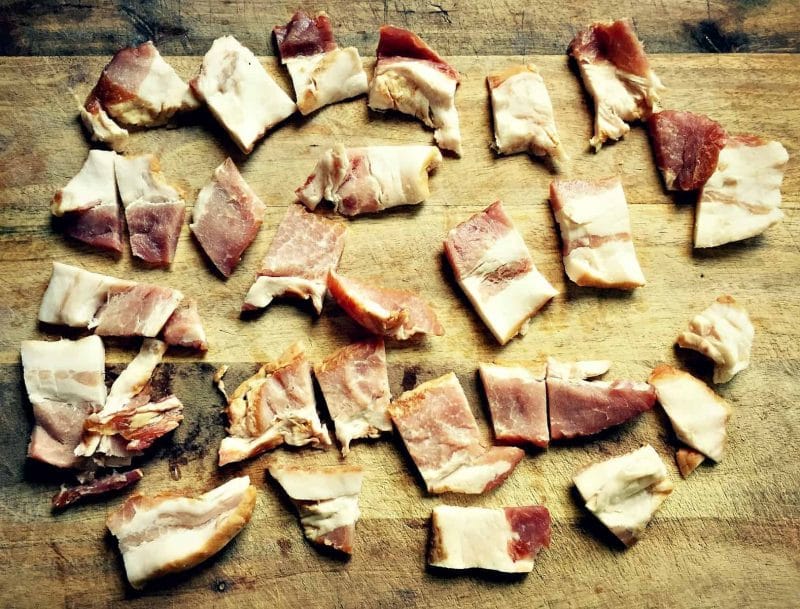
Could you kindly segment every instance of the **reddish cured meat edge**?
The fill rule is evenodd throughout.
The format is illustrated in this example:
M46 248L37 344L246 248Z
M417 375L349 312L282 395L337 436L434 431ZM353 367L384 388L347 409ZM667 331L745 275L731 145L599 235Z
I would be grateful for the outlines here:
M148 73L155 54L155 46L149 41L134 47L126 47L117 52L111 60L104 68L98 81L85 101L84 108L91 113L97 113L100 108L135 99L137 90Z
M612 22L596 22L577 34L570 45L570 52L576 59L594 63L598 61L607 60L619 69L640 76L647 76L650 66L642 44L628 19L622 19Z
M532 388L519 378L509 379L497 379L480 373L491 416L495 438L498 443L509 444L529 443L545 449L549 444L549 434L546 385L545 379L537 380ZM518 415L518 419L526 419L521 427L510 424L515 420L511 413ZM519 383L525 383L522 388Z
M185 215L185 206L182 200L178 202L150 203L139 205L133 205L126 210L126 217L130 238L131 248L133 255L148 263L156 265L168 265L173 261Z
M114 252L118 254L122 252L123 246L123 219L122 212L118 205L99 205L87 210L66 213L63 218L64 231L67 235L88 245L100 249Z
M208 351L208 345L196 302L183 300L177 307L165 324L162 331L163 339L168 345L181 347L192 348L204 351Z
M331 51L336 49L337 45L334 39L331 23L327 14L321 13L314 18L302 11L296 11L286 26L277 26L273 28L281 57L284 61L299 56L309 56Z
M107 301L97 314L97 325L94 332L100 336L131 336L135 334L139 325L139 320L147 320L157 308L174 296L174 290L149 284L136 284L130 287L110 288Z
M113 473L86 484L64 488L52 498L52 505L54 509L63 509L88 497L94 497L130 487L142 479L143 473L141 469L136 469L125 472Z
M449 64L427 45L419 36L408 30L390 25L383 25L380 29L380 38L376 53L378 60L397 58L413 59L431 62L439 69L460 82L460 76L456 69Z
M513 532L518 535L518 539L510 541L508 545L508 553L514 561L527 558L535 558L542 547L549 548L551 539L551 520L549 511L545 506L504 507L506 518Z

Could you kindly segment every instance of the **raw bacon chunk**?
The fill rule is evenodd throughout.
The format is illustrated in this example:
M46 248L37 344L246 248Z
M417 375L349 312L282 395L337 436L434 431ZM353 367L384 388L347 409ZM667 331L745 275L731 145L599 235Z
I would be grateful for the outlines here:
M161 172L158 159L153 155L144 155L136 157L126 157L118 155L115 161L115 171L117 184L125 211L131 247L133 255L148 263L159 266L169 265L173 260L185 214L185 204L182 193L166 182Z
M651 445L646 445L630 453L591 465L574 476L574 482L588 509L626 546L632 546L643 532L653 515L672 491L674 486L669 479L666 466Z
M676 451L676 460L681 476L685 479L706 459L705 455L693 449L685 447L679 447Z
M281 486L296 506L305 535L312 543L331 548L347 554L352 554L355 524L360 515L358 500L364 475L363 469L357 466L306 467L273 465L269 469L270 474Z
M126 472L115 473L96 479L91 482L71 487L63 487L52 499L53 509L63 509L89 497L94 497L130 487L139 481L143 476L142 469L134 469Z
M141 589L147 581L167 574L186 570L206 560L218 552L237 535L249 521L255 505L256 491L247 475L232 480L196 498L179 496L172 493L151 496L137 495L128 499L121 507L108 516L107 527L118 540L128 580L134 588Z
M456 89L461 80L458 72L431 49L416 35L407 30L384 24L380 29L380 38L377 50L377 61L369 92L369 107L375 110L393 110L414 116L428 126L435 129L434 138L440 148L461 154L461 139L458 114L454 100Z
M114 121L105 110L99 100L90 94L84 104L79 106L80 118L90 136L91 140L108 144L113 150L120 151L126 149L129 139L129 132Z
M66 186L55 194L51 206L52 213L56 216L65 216L65 231L68 235L92 246L120 253L122 249L122 220L117 199L117 190L114 174L114 168L116 153L112 151L91 150L81 169Z
M384 340L373 339L353 343L338 350L313 369L324 396L329 413L334 422L336 436L341 446L343 457L348 454L351 440L361 438L378 438L381 433L392 431L387 409L391 397L388 378Z
M594 136L590 140L590 145L599 150L603 143L609 139L618 140L630 131L628 123L640 119L647 119L660 103L659 95L665 89L655 72L651 69L643 48L627 18L612 22L596 22L577 34L570 44L569 53L576 61L585 87L594 100L595 110Z
M330 20L324 12L313 19L303 12L297 11L286 26L277 26L273 29L283 64L287 66L292 79L299 111L306 115L324 106L366 93L368 88L367 76L356 48L350 47L340 50L334 40Z
M333 203L335 211L346 216L353 216L365 213L375 213L394 206L420 203L429 197L428 174L439 166L442 160L441 153L434 146L377 146L361 148L346 148L340 144L325 152L304 184L295 191L299 200L312 210L324 199Z
M751 349L754 336L754 329L747 312L743 307L737 305L735 299L727 294L717 298L712 305L692 319L689 325L689 330L681 333L676 341L679 346L695 350L712 359L715 364L713 383L724 383L729 381L739 372L749 366Z
M685 444L717 462L722 460L727 436L726 427L730 414L730 405L705 384L688 373L665 365L660 365L654 369L650 376L649 381L655 388L659 401L670 419L677 437Z
M211 112L227 131L240 149L245 153L250 153L256 141L263 137L266 131L295 112L296 105L277 83L271 78L253 53L232 36L225 36L215 40L204 57L200 73L190 84L195 94L206 102Z
M561 233L564 265L568 277L579 286L632 289L646 284L632 241L628 207L620 179L616 176L598 181L566 180L552 181L550 188L550 203Z
M431 307L419 296L411 292L374 286L362 281L344 277L330 270L327 286L332 296L343 310L356 322L374 334L399 340L406 340L417 335L443 335L444 331Z
M540 157L549 156L556 163L567 160L556 127L552 103L543 79L536 66L529 64L513 66L489 75L487 79L492 104L495 136L494 149L501 154L512 154L524 152Z
M183 405L177 397L169 396L158 401L137 405L132 404L121 410L107 414L102 411L87 418L85 428L88 432L105 436L119 436L125 450L135 454L147 449L158 439L177 428L183 418Z
M720 124L703 115L685 111L666 110L652 114L648 120L648 127L652 141L657 165L662 174L667 190L693 191L701 188L716 169L719 155L724 146L727 134Z
M547 395L549 409L550 437L554 440L591 436L611 427L624 423L653 407L656 397L654 389L647 383L628 381L587 381L580 378L561 376L562 371L569 368L551 358L548 360ZM593 367L594 363L590 361L587 366L577 365L577 369ZM601 370L605 371L602 366L597 366Z
M276 361L264 364L256 374L242 383L230 397L227 410L230 425L228 429L229 436L223 439L219 451L219 464L224 465L249 458L285 443L292 446L326 446L331 444L327 429L321 422L317 413L311 374L311 367L301 346L296 343Z
M456 374L451 373L427 382L401 395L389 405L389 413L430 494L450 492L481 494L502 484L523 457L524 451L514 447L487 447L481 446L478 427Z
M525 243L504 210L501 202L497 201L484 210L450 230L444 243L444 249L459 285L464 291L480 316L500 344L505 344L517 334L525 334L531 318L543 306L558 293L536 268Z
M300 205L291 204L279 225L256 277L245 298L241 310L252 310L268 306L274 298L289 295L309 300L319 315L321 311L327 286L327 275L337 267L343 251L346 229L344 225L307 211Z
M778 141L768 141L756 136L745 135L741 136L730 136L720 154L716 169L703 187L697 207L694 235L694 247L699 248L713 247L756 236L781 220L784 215L780 208L783 175L789 158L786 150Z
M529 443L539 447L547 447L550 437L548 425L547 398L544 368L538 374L523 367L509 367L483 363L478 367L489 406L495 437L498 442L514 444L521 443Z
M163 339L169 345L206 351L208 350L208 344L205 332L198 312L197 303L193 300L183 300L169 318L163 329Z
M166 323L183 298L183 294L175 289L147 284L136 284L129 287L119 287L113 286L109 289L106 303L101 308L90 326L99 336L134 336L155 337Z
M263 221L266 206L244 180L232 160L228 158L215 169L213 180L200 191L193 212L193 223L189 226L208 257L225 277L229 277L237 266L244 252L254 240Z
M454 569L478 568L509 573L527 573L532 571L535 558L541 549L550 545L551 534L549 510L542 506L527 506L489 509L478 507L461 507L441 505L434 508L432 514L432 537L428 560L429 564L436 567Z

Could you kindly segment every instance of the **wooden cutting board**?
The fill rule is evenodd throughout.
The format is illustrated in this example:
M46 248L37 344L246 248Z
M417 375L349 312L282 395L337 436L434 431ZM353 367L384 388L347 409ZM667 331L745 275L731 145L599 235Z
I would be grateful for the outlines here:
M800 56L654 55L652 63L667 86L665 106L708 113L733 132L755 132L782 141L792 156L783 186L785 220L758 238L704 252L692 250L693 200L664 194L643 128L594 155L586 150L593 120L581 87L563 56L532 57L548 81L562 138L572 160L563 173L571 178L621 175L630 206L634 243L649 284L631 294L581 288L565 280L547 194L553 173L525 156L497 159L489 149L491 124L484 78L489 71L520 61L520 57L452 57L464 80L457 97L464 142L463 159L448 158L431 179L432 197L422 205L351 221L341 272L420 292L432 302L447 334L415 345L390 345L388 356L393 395L451 370L458 373L488 441L485 410L475 374L478 361L536 362L551 354L563 358L605 358L615 361L609 377L643 380L657 362L672 362L708 379L712 368L703 358L673 349L675 335L719 294L731 293L749 309L757 331L751 367L718 390L733 406L728 454L722 464L702 467L687 481L680 480L673 462L673 437L660 408L590 441L532 451L503 486L486 496L427 497L397 438L357 444L347 461L366 467L355 553L349 562L322 556L305 542L293 510L263 473L271 460L331 464L340 461L336 451L281 450L220 471L215 453L225 430L221 399L210 379L218 364L232 364L227 383L233 387L261 363L301 339L315 361L361 334L330 301L319 319L305 306L286 300L253 318L239 318L240 301L287 205L323 150L339 141L349 145L428 143L432 134L415 121L370 113L363 98L286 122L245 159L204 111L180 118L173 127L134 134L131 153L157 152L167 176L186 190L189 206L216 166L229 154L268 206L265 224L234 276L224 282L212 271L184 226L175 262L169 270L148 270L124 256L119 260L95 253L61 236L51 223L48 201L82 165L89 147L77 120L73 92L82 98L95 81L105 58L0 58L0 434L0 605L14 607L166 606L439 607L541 606L554 607L795 607L800 605L800 440L798 397L800 229L800 166L796 160L800 135ZM134 592L126 586L115 542L104 531L105 516L123 501L118 497L51 515L49 502L60 481L24 459L32 419L21 379L18 344L25 339L57 337L37 327L36 312L54 259L113 275L176 287L198 300L211 345L206 358L171 353L158 378L186 404L185 422L145 460L140 492L203 491L237 474L248 473L260 490L252 522L229 547L201 567ZM448 229L498 198L503 200L542 272L561 292L535 319L527 336L499 348L458 289L442 256L442 241ZM488 506L544 503L553 515L553 542L527 578L508 579L474 573L445 576L425 571L429 510L440 503ZM583 465L651 442L668 464L676 487L636 547L624 551L577 503L570 478ZM115 371L134 356L136 345L111 343L107 358ZM193 75L200 59L169 57L182 76ZM288 90L288 81L271 57L263 61Z

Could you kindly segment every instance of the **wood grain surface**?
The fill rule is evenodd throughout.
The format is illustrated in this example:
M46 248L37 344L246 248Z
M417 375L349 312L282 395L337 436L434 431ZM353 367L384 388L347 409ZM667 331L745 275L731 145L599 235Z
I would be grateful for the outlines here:
M224 433L223 402L210 383L214 368L230 363L229 387L295 340L304 340L315 361L361 334L331 301L317 319L308 307L285 301L252 318L239 318L240 303L287 204L323 149L339 141L351 145L429 143L432 134L415 121L369 113L363 98L293 120L271 133L246 160L204 110L180 119L173 127L134 134L131 152L158 152L166 175L185 189L190 205L216 165L230 154L269 208L263 228L235 274L226 282L213 273L185 227L170 270L146 270L125 255L119 260L93 252L60 236L49 215L48 200L80 167L89 148L76 117L72 94L85 95L107 58L0 58L0 456L0 606L17 607L202 606L227 607L670 607L797 607L800 602L800 425L798 417L800 166L797 162L800 121L794 100L800 93L800 57L789 55L654 55L651 62L668 87L664 105L708 113L734 132L755 132L781 140L792 156L783 186L785 220L758 238L704 252L692 251L693 201L664 194L643 128L595 155L587 151L592 121L586 98L565 57L530 56L548 80L564 145L573 159L563 173L574 178L620 174L630 203L633 237L648 285L629 294L575 287L564 278L554 223L545 198L552 175L545 166L526 157L496 158L489 149L492 133L484 75L523 57L452 57L465 79L457 95L464 140L463 159L448 158L431 179L432 197L421 206L352 221L340 271L424 294L439 314L447 335L411 345L388 346L392 394L454 369L462 382L487 440L486 414L475 373L478 361L535 362L551 354L564 358L608 358L615 362L609 377L643 380L657 362L673 362L709 379L711 368L702 358L672 349L675 335L719 294L732 293L750 310L757 331L752 366L718 391L733 404L728 455L722 464L702 467L687 481L680 480L672 458L672 434L660 409L594 439L530 453L504 485L484 497L427 497L398 439L355 444L349 460L367 468L354 556L348 563L319 554L305 542L292 508L263 473L271 460L335 464L337 451L283 450L220 471L215 452ZM115 542L105 534L104 517L122 501L119 497L52 515L48 504L60 481L24 459L31 417L21 380L19 341L56 336L36 326L36 314L53 259L105 273L173 286L198 299L212 348L204 359L172 352L158 375L186 404L185 421L145 462L140 492L205 490L240 472L248 472L260 490L252 522L230 546L205 565L136 593L126 586ZM441 241L449 228L498 198L502 199L528 244L538 268L562 293L535 318L528 335L500 349L459 291L443 261ZM430 508L441 503L493 506L543 503L552 511L553 546L541 554L528 578L508 579L478 574L441 575L424 569ZM624 552L578 504L570 485L573 473L589 462L632 449L649 441L668 463L676 487L638 545ZM114 372L133 356L135 344L109 344L108 357ZM170 57L180 74L190 77L197 68L198 58ZM263 63L289 89L273 58Z

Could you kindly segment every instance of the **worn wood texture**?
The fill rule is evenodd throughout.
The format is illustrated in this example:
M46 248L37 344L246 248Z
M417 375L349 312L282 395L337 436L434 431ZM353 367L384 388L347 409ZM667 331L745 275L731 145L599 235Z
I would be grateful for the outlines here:
M0 4L0 55L58 55L111 54L124 45L152 39L164 53L202 55L216 37L228 32L235 35L258 54L274 54L271 27L284 23L299 6L308 11L326 10L333 19L340 44L355 45L364 54L373 54L379 25L389 23L413 29L444 55L516 55L530 53L562 54L576 30L592 20L624 17L633 17L640 35L651 52L797 52L800 47L800 5L794 0L667 0L621 3L610 0L564 3L559 0L484 2L413 0L333 0L323 3L299 3L282 0L206 0L202 1L162 0L157 2L85 0L78 2L51 0L36 2L3 0Z
M800 601L800 427L798 420L800 221L800 121L790 100L800 94L800 56L653 56L653 64L669 88L664 104L709 113L733 132L755 132L782 140L792 156L783 189L786 219L761 237L703 253L691 251L692 201L665 196L642 128L596 155L586 151L592 118L580 85L563 57L534 57L549 84L566 149L573 157L565 176L621 175L630 204L634 242L649 285L630 294L578 288L564 278L554 224L546 201L551 172L528 157L496 158L491 152L485 74L520 57L454 57L465 78L458 94L465 148L463 159L448 158L432 178L432 196L423 206L351 221L341 271L422 292L437 309L447 335L412 345L390 345L388 356L393 394L453 369L460 376L487 439L486 416L475 373L478 361L498 359L520 363L539 361L549 354L565 358L608 358L615 362L610 377L644 379L656 362L675 362L708 379L711 367L700 358L673 350L672 342L689 318L722 293L733 293L750 311L757 331L752 367L718 390L733 404L729 451L723 464L702 467L687 481L680 480L672 459L672 436L659 409L590 441L530 453L505 485L485 497L427 497L396 439L355 445L350 459L367 467L354 559L345 563L319 554L304 541L293 510L263 474L270 459L335 463L336 451L279 451L236 467L218 470L214 457L225 426L210 375L219 363L232 363L229 387L295 340L304 340L316 360L360 333L330 301L319 318L292 302L277 304L253 319L239 318L240 302L294 189L310 171L320 151L338 141L351 145L429 142L432 135L413 120L369 114L363 97L279 127L245 160L204 111L181 119L178 127L135 134L131 151L159 153L166 175L186 189L190 204L217 164L230 154L269 207L263 228L235 274L226 282L214 275L185 228L171 270L147 270L132 262L128 253L117 261L65 240L51 224L48 200L82 165L88 147L77 119L71 93L86 94L105 58L21 58L0 60L0 355L0 547L5 566L0 572L0 606L73 607L208 605L223 607L497 607L537 605L551 607L796 607ZM227 549L205 565L136 593L127 588L115 544L104 532L105 515L122 501L117 498L51 515L48 502L59 481L24 459L31 414L22 393L19 341L55 335L36 327L36 313L53 259L111 274L172 285L199 299L212 347L205 359L172 353L159 376L187 405L185 422L145 463L139 491L204 490L241 471L249 473L260 490L253 521ZM542 272L562 293L536 317L528 335L500 349L455 286L443 260L441 243L447 229L499 197L506 204ZM554 518L553 543L527 578L510 580L475 574L444 576L426 571L424 559L430 509L441 502L493 506L533 503L547 504ZM669 464L676 487L638 545L623 552L576 502L569 480L586 463L630 449L650 441ZM132 345L109 345L109 360L116 370L134 354ZM197 58L173 59L182 76L194 73ZM263 62L287 85L272 58Z

